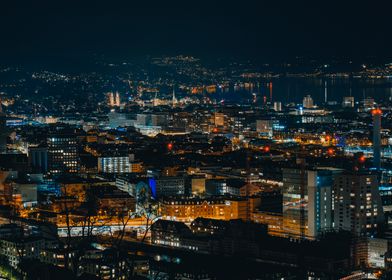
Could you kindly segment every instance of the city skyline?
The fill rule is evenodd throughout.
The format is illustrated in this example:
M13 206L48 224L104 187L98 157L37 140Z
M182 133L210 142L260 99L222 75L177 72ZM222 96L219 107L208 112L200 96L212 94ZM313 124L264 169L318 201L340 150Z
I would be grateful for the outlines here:
M392 280L392 58L388 3L317 1L86 1L8 1L0 4L0 220L0 279L81 280L97 279L110 280L250 280L254 279L289 280Z

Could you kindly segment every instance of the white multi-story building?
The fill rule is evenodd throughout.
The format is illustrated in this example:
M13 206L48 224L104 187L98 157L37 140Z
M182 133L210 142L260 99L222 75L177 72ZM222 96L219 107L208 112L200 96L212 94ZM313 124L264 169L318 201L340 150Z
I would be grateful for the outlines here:
M130 172L131 168L131 163L129 157L130 156L109 156L105 157L98 157L98 172L103 173L126 173Z
M315 239L324 232L330 231L333 225L332 204L332 192L334 176L342 171L340 169L332 168L321 168L313 170L303 170L299 168L295 169L283 169L283 233L289 237L303 239Z

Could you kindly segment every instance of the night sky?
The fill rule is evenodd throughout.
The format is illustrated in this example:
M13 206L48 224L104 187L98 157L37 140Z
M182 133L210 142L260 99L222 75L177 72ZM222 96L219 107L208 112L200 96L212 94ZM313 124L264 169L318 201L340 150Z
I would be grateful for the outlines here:
M384 1L247 1L205 1L201 0L165 1L91 1L87 0L71 1L25 1L9 0L0 2L1 59L44 59L51 57L85 56L92 54L102 54L110 56L130 56L152 54L177 54L182 53L203 56L228 56L264 59L284 59L300 55L320 57L347 56L355 58L374 56L383 58L391 56L391 7Z

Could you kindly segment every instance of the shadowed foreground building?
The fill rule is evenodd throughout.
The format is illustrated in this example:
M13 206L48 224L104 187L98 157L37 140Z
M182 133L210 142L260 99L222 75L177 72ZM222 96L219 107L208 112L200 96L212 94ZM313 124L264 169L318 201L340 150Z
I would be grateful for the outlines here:
M245 258L249 261L257 259L259 264L264 263L273 263L286 266L305 267L308 272L323 273L327 275L342 275L338 273L349 270L350 264L351 249L350 242L350 236L345 233L338 234L334 233L321 238L320 241L312 241L292 242L285 238L280 238L268 236L266 226L263 225L235 220L226 221L211 219L198 218L193 221L189 227L183 223L174 221L160 220L154 223L151 229L152 233L152 243L159 246L168 247L173 249L202 254L204 257L206 253L215 256L224 257ZM334 246L329 246L333 239Z
M8 133L6 123L6 114L3 112L1 100L0 98L0 154L3 153L5 153L7 150L7 139Z
M39 172L45 175L48 171L48 148L44 145L39 145L41 146L33 147L29 147L28 155L29 157L29 165L33 172Z

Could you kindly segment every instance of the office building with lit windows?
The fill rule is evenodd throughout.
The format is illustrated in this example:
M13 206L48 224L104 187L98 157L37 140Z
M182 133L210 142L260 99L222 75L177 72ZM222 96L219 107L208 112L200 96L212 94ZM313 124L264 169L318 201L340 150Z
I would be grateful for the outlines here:
M48 172L52 175L58 175L64 173L77 173L79 170L79 159L77 141L75 134L52 134L47 138L48 152Z
M98 157L98 172L103 173L126 173L130 172L131 168L131 165L130 160L128 156L109 156L105 157Z
M201 198L196 197L191 199L177 198L165 198L160 201L160 214L163 219L175 220L178 221L189 222L199 217L224 220L237 219L248 220L250 214L259 204L260 199L255 197L246 199L242 198L217 197Z
M160 177L156 179L152 179L149 181L150 185L151 188L154 189L157 197L158 197L181 196L186 194L186 185L185 178L181 177L178 177L167 176L163 177Z
M366 173L346 173L336 177L334 185L334 203L333 207L334 217L334 229L351 231L355 236L362 236L371 235L379 231L380 224L382 224L384 217L380 195L378 189L378 180L376 174Z

